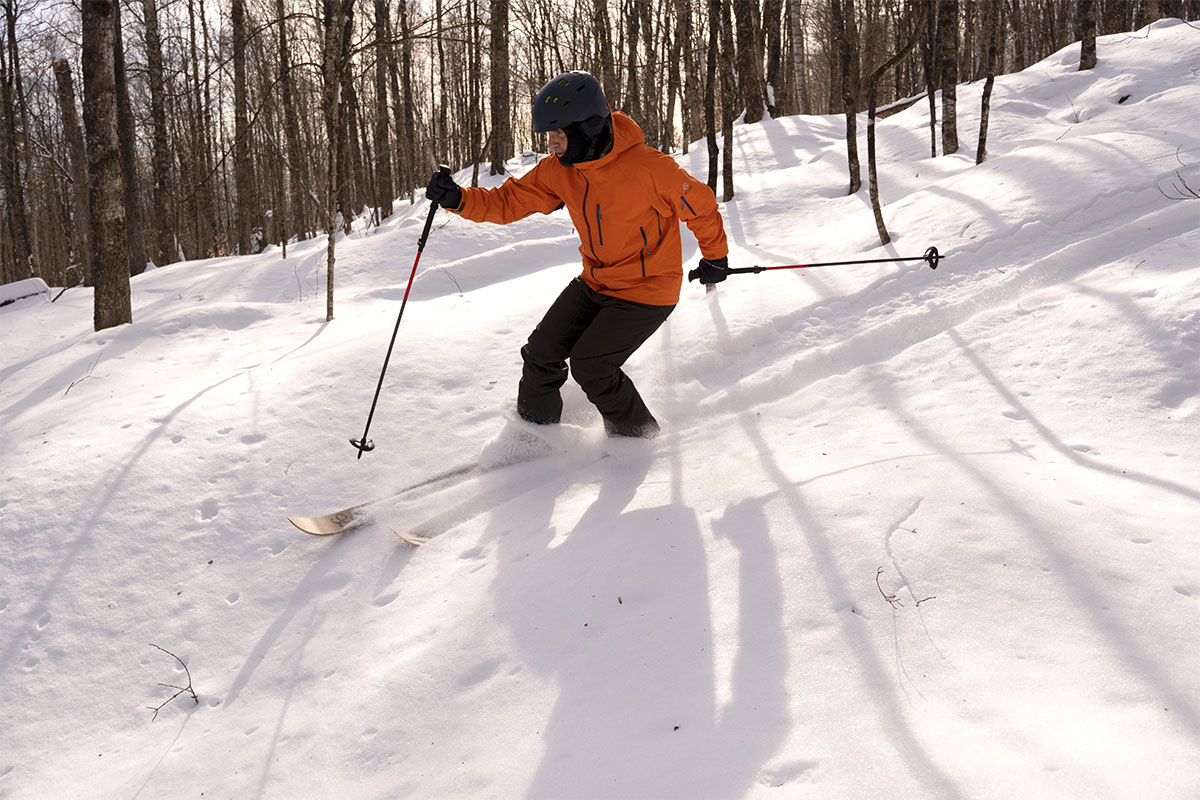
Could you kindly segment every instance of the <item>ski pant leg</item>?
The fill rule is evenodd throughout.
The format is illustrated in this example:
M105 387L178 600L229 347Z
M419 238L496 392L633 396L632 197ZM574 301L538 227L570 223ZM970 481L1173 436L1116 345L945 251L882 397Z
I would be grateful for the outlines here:
M602 414L608 435L649 437L658 434L659 425L645 404L633 383L621 368L630 356L662 325L673 310L674 306L651 306L594 293L600 308L592 322L578 338L570 354L571 373L589 399Z
M568 376L567 360L580 337L594 319L601 307L594 292L587 287L579 277L570 282L547 311L544 317L531 334L521 352L523 363L522 375L518 391L517 408L519 416L528 421L541 424L556 423L560 421L562 409L561 388Z

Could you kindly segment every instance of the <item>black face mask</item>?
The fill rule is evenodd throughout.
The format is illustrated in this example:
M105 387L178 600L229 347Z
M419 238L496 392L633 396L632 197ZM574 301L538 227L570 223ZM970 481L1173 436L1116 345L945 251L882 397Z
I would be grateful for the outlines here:
M611 149L613 137L610 117L593 116L584 121L571 123L562 128L568 139L568 145L563 155L558 157L564 167L597 159L603 156Z

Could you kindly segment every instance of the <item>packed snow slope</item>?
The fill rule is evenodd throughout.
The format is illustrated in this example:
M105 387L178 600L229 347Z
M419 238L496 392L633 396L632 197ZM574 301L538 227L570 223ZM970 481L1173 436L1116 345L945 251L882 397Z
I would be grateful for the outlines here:
M288 514L323 514L504 450L525 336L578 267L577 238L564 211L499 228L436 214L371 431L377 449L356 461L355 452L428 206L403 202L380 229L361 227L338 244L336 319L325 322L323 238L255 256L180 263L133 279L134 324L93 334L89 291L25 298L0 309L0 699L0 796L15 798L1196 798L1200 790L1200 200L1179 198L1200 185L1200 29L1170 21L1103 40L1097 69L1079 74L1077 46L995 83L987 162L974 165L980 85L959 88L961 152L931 159L924 102L879 123L882 195L894 245L878 247L865 190L849 198L840 119L798 116L735 129L737 198L723 206L735 266L918 255L934 244L948 257L936 272L919 262L733 276L710 295L690 284L673 316L627 367L666 430L655 442L607 443L596 413L571 383L557 454L377 504L374 523L339 538L311 538L288 525ZM680 161L703 180L706 155L698 145ZM420 549L402 543L388 527L433 537ZM152 712L190 680L195 690Z

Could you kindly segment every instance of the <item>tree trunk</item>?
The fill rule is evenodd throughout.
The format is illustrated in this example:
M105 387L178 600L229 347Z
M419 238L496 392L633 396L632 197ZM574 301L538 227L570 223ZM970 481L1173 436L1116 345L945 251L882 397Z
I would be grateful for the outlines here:
M251 157L251 136L248 115L248 94L246 82L246 63L247 26L244 0L232 0L231 16L234 76L234 105L235 127L234 156L234 175L237 199L236 204L235 225L238 253L244 255L255 252L252 240L252 233L255 221L254 172Z
M834 34L837 39L835 44L838 50L842 90L842 103L845 115L846 141L849 176L849 195L855 194L861 187L861 170L857 146L857 123L855 103L858 92L857 69L852 62L856 61L856 46L857 32L848 13L852 7L853 0L832 0L831 7Z
M418 169L415 96L413 85L412 40L408 19L406 2L401 2L401 18L403 40L401 73L404 96L404 139L406 143L406 175L408 179L407 187L412 199L416 198L415 189L422 176L418 174L423 171Z
M390 28L388 16L388 5L386 0L375 0L374 6L376 30L375 55L376 59L375 80L375 170L376 193L373 202L380 210L380 219L391 216L394 191L391 149L389 132L388 97L388 67L390 47Z
M938 8L939 18L938 43L942 58L942 149L944 155L954 154L958 149L956 102L956 88L958 80L958 28L959 0L939 0L936 4Z
M285 9L283 0L276 0L276 15L278 20L280 87L282 98L289 178L289 206L287 217L291 230L286 225L282 235L287 239L293 231L299 240L304 240L309 229L308 221L309 216L306 198L305 162L292 78Z
M737 113L738 100L737 89L731 70L725 69L722 73L722 128L724 148L722 162L723 184L722 200L727 202L735 196L733 169L733 126ZM722 35L722 48L728 63L733 61L734 48L732 26L730 15L730 4L726 2L723 6L721 23Z
M86 152L77 111L74 87L69 62L65 59L58 59L52 63L57 85L61 120L68 151L71 180L72 218L72 240L75 259L80 271L79 277L89 286L92 282L91 270L92 260L92 228L89 204L89 184Z
M706 71L706 89L704 99L704 113L709 166L707 184L715 193L718 184L720 151L717 140L715 99L718 89L716 70L716 64L719 47L719 35L722 13L723 0L709 0L709 30Z
M13 112L20 115L22 147L25 171L22 181L22 194L27 190L36 198L35 175L33 167L33 143L31 139L31 121L26 96L23 85L20 57L16 34L16 22L17 12L14 0L5 3L7 32L9 43L9 66L7 77L10 84ZM39 248L38 219L35 200L31 200L27 218L29 252L20 256L27 258L31 275L38 275L42 272L37 253ZM22 197L22 209L24 212L24 201Z
M921 26L919 19L914 19L912 31L904 44L899 47L895 53L875 69L866 80L869 101L867 142L868 156L869 195L881 245L887 245L891 240L884 221L879 197L876 152L877 89L883 76L897 65L915 46Z
M506 174L505 163L510 155L512 146L510 92L510 68L508 42L509 0L490 0L491 19L490 23L491 87L492 139L490 175Z
M24 187L17 144L18 138L16 127L17 114L12 82L7 69L7 55L2 36L0 39L0 116L3 120L0 130L0 169L3 173L5 212L8 230L12 245L12 258L8 262L3 278L6 283L27 278L34 275L24 195Z
M792 106L782 62L784 21L782 16L783 0L765 0L763 7L764 24L761 29L765 39L766 75L766 95L767 107L772 116L788 113Z
M936 0L926 0L920 12L926 27L926 35L922 41L922 58L929 112L929 124L931 157L937 158L937 111L936 92L941 80L937 77L940 72L937 65L941 62L937 50Z
M812 109L808 89L805 26L805 17L803 9L803 0L788 0L789 23L792 40L792 66L794 86L795 112L799 114L812 114Z
M337 212L340 193L339 178L343 173L342 156L344 152L345 121L341 89L349 58L345 44L347 40L346 32L353 6L353 0L323 0L323 104L327 137L326 214L327 254L327 321L333 320L337 226Z
M151 259L156 265L161 266L175 262L177 249L173 241L170 210L170 158L168 146L164 91L163 60L157 16L156 0L143 0L148 81L151 101L153 196L153 221L155 232L154 246Z
M976 164L981 164L986 159L988 126L990 115L990 101L995 80L997 49L997 42L999 35L999 25L1000 5L999 0L988 0L984 5L985 22L984 33L987 40L986 70L987 76L982 97L980 128L976 160Z
M356 96L352 85L351 64L353 41L353 0L348 0L343 4L344 12L340 53L341 63L341 82L339 92L340 117L337 132L339 151L337 181L342 230L348 235L352 229L353 218L358 208L355 191L357 175L356 150Z
M626 84L623 100L623 108L628 115L641 125L646 121L642 108L640 88L640 71L637 66L639 53L639 39L641 28L641 17L633 0L631 0L629 10L625 17L629 38L625 48L626 68ZM622 50L619 43L618 51Z
M614 102L618 99L617 90L617 73L606 0L593 0L592 19L592 25L596 35L597 59L600 69L599 79L606 93L611 93L610 102ZM551 76L545 76L548 80Z
M1082 39L1081 50L1080 71L1093 69L1097 63L1096 40L1096 10L1094 0L1080 0L1078 11L1079 26Z
M757 3L753 0L732 0L737 26L737 87L740 91L740 100L745 109L744 124L761 122L767 101L763 69L761 24L759 20ZM733 58L732 49L728 55Z
M143 228L144 217L136 168L136 135L125 74L125 64L119 2L111 2L111 19L114 29L112 40L113 48L113 66L119 134L118 146L120 150L125 209L125 219L129 275L137 275L144 271L147 260ZM98 227L100 219L93 214L93 221Z
M87 132L87 144L90 184L89 191L91 212L96 234L93 251L94 301L94 327L97 331L132 321L122 162L119 134L115 66L115 12L112 0L82 0L82 50L81 67L84 77L84 121Z

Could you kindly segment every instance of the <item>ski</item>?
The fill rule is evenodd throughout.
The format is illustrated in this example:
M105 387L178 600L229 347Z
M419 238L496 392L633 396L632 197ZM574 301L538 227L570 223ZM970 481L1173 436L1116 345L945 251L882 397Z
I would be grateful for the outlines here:
M374 506L403 496L419 489L428 488L438 491L460 485L470 479L503 469L555 457L569 456L572 450L587 442L588 433L584 429L563 425L557 432L558 438L547 436L535 426L525 423L510 423L509 427L485 447L476 461L456 467L381 497L370 500L321 516L288 516L289 521L298 529L313 536L333 536L349 532L372 522ZM428 541L428 537L391 527L392 532L410 545L419 546ZM601 459L608 454L600 452Z
M411 546L418 547L430 541L430 537L417 535L394 527L389 526L391 531L403 541Z
M475 474L483 472L483 467L475 462L459 466L384 496L363 502L325 515L312 517L296 516L288 516L289 521L298 529L311 535L320 536L338 535L359 528L371 519L370 508L379 503L397 498L421 488L448 481L461 482Z

